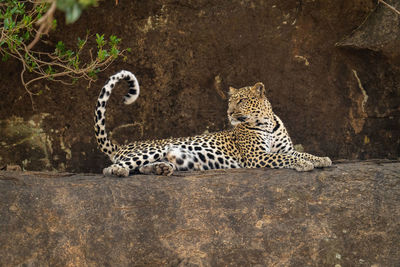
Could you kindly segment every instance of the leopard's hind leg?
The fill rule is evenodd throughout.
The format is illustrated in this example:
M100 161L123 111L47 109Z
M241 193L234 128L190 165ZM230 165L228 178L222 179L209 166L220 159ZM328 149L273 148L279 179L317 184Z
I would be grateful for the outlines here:
M174 165L172 163L168 162L160 161L162 162L155 162L144 165L140 167L139 168L139 172L143 174L152 174L169 176L173 174L174 169Z
M175 166L176 170L181 171L185 171L204 170L203 165L199 162L201 161L198 156L198 155L191 151L185 148L182 148L177 146L175 147L171 147L166 154L166 159ZM206 161L205 157L203 160Z
M168 176L172 175L174 170L183 171L196 170L200 170L199 158L198 160L195 155L188 150L177 147L170 147L167 151L165 157L162 161L155 162L144 165L139 168L139 172L145 174L149 174L164 175Z

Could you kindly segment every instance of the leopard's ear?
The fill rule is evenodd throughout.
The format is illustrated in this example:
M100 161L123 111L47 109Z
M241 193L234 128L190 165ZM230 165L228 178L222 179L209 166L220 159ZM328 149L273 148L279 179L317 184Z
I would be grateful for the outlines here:
M252 88L253 91L257 94L261 96L264 96L265 94L265 87L263 83L261 82L259 82L255 84Z
M229 95L233 95L237 90L236 88L230 87L229 88L229 92L228 93Z

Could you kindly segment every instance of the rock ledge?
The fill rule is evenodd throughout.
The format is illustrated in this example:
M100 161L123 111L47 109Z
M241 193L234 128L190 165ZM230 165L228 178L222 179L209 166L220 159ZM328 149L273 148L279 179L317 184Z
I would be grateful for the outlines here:
M299 173L291 170L247 169L185 173L170 177L138 176L122 179L104 177L100 175L20 172L0 172L0 266L95 266L255 266L335 266L399 266L400 260L400 162L352 162L338 164L331 168L304 173Z

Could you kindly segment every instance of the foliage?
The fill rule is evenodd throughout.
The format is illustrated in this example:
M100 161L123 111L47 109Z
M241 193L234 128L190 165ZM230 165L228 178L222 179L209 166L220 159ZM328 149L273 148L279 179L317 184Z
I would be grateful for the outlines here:
M80 16L82 12L83 9L89 6L93 5L97 5L97 0L77 0L79 1L73 0L57 0L57 8L60 10L64 11L66 16L66 22L68 23L72 23L76 21Z
M113 35L106 37L102 34L98 33L94 35L87 34L84 38L78 38L74 47L69 47L62 41L58 41L53 48L53 52L44 52L32 50L36 43L42 39L44 34L57 27L57 21L52 16L57 8L65 12L66 22L71 23L77 20L81 14L83 9L88 6L97 4L97 0L62 0L36 1L0 0L0 54L3 61L7 60L11 57L18 59L23 64L23 69L20 76L22 83L32 99L32 95L41 93L39 92L33 93L27 88L31 83L43 79L48 79L65 83L70 84L81 78L88 80L90 84L96 78L96 74L106 68L119 56L123 55L127 50L120 50L119 46L121 39ZM89 43L96 43L96 52L93 56ZM84 61L83 58L90 58L90 61Z

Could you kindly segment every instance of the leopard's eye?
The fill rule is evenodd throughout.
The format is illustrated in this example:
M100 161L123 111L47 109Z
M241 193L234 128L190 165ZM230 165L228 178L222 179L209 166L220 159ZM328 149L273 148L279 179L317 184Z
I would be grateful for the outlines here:
M238 104L246 102L248 99L247 98L243 98L241 99L236 103Z

